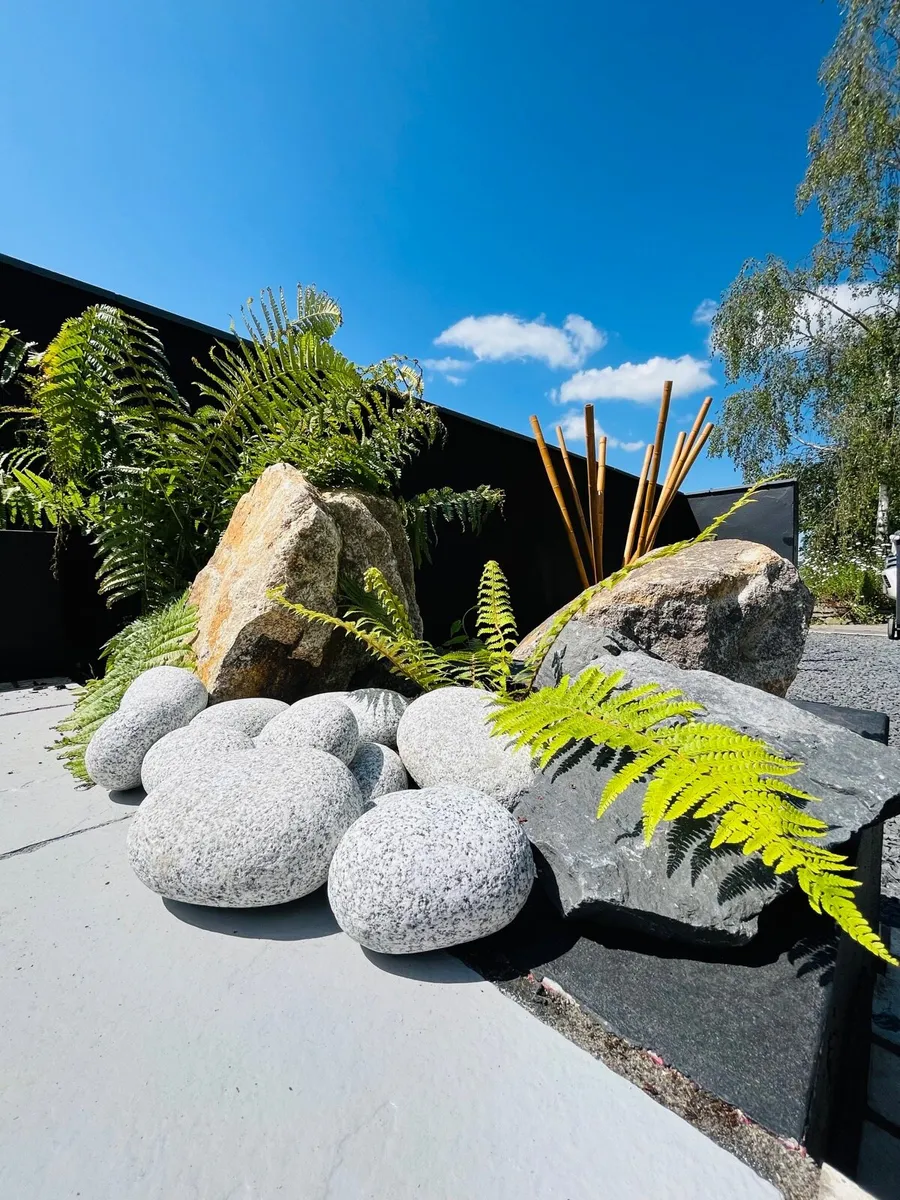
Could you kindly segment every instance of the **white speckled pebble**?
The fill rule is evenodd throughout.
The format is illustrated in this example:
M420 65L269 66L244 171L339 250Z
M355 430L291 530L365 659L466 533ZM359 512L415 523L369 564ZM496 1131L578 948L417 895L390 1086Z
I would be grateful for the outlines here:
M196 719L188 725L170 732L150 747L143 760L141 768L141 783L147 793L154 791L168 777L186 768L207 774L219 761L222 755L235 751L253 749L253 741L248 735L225 725L212 724L197 726Z
M364 800L373 802L388 793L394 793L406 788L408 784L407 774L397 753L389 747L373 742L363 742L349 765L359 787Z
M91 781L110 790L126 790L140 786L142 761L150 748L165 735L187 723L184 711L168 703L148 701L124 710L120 709L109 717L91 738L85 753L85 766Z
M331 755L309 748L302 754L256 749L228 754L203 777L192 771L170 777L142 803L132 820L127 843L129 860L140 881L152 890L174 900L216 907L252 907L288 902L312 892L325 881L331 857L342 835L365 809L350 769Z
M447 686L425 694L412 702L401 717L397 737L398 750L408 773L422 787L443 783L458 783L481 791L511 809L534 782L534 771L528 751L513 749L508 739L492 736L486 718L496 703L490 693L478 689Z
M120 703L120 709L132 709L148 703L164 703L176 708L184 717L178 724L185 724L205 708L208 702L208 694L204 685L197 675L189 669L170 666L161 666L147 670L137 677L126 690Z
M383 795L375 799L375 803L380 804L387 801L400 801L410 803L414 803L420 800L432 798L443 799L451 799L460 801L469 800L480 802L492 798L479 790L454 784L447 784L421 788L399 789Z
M395 749L399 721L411 701L394 690L379 688L364 688L349 692L345 695L345 701L357 719L360 741L378 743Z
M191 723L193 727L203 727L215 725L225 726L238 730L252 738L257 736L268 723L275 717L288 710L289 706L286 702L269 698L243 698L210 705L197 715Z
M356 719L345 702L337 698L311 696L297 702L266 724L256 740L258 746L270 746L289 751L310 747L325 751L348 763L353 759L359 744L359 734Z
M530 845L518 821L488 797L429 795L410 803L402 792L396 800L388 796L351 826L335 852L328 878L328 896L335 916L343 931L369 949L385 953L411 953L444 948L494 933L512 921L526 901L535 875Z

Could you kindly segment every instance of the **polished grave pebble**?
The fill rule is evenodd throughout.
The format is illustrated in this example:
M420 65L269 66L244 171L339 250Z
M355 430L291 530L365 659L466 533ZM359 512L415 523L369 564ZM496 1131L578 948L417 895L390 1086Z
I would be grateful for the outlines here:
M398 752L409 774L422 788L442 783L456 783L482 791L511 809L534 782L534 773L528 751L513 749L508 739L492 736L486 719L497 703L489 693L475 688L443 687L415 699L402 715L397 734Z
M398 792L408 787L407 773L397 753L389 747L373 742L362 742L350 764L350 769L356 779L364 800L374 802L386 794Z
M186 771L168 778L143 802L132 820L127 843L130 864L143 884L171 900L217 907L253 907L290 902L313 891L325 882L331 857L343 834L365 809L354 776L342 762L322 751L305 747L286 754L273 748L238 751L210 763L208 772Z
M187 724L184 710L170 703L146 701L131 708L120 709L106 720L92 737L85 752L85 767L91 781L110 790L126 790L140 786L142 762L153 745L170 732Z
M207 707L208 694L204 685L197 675L189 669L170 666L160 666L148 670L139 675L126 690L120 703L120 709L133 709L149 703L161 703L170 705L184 716L178 724L185 724Z
M494 933L512 921L526 901L533 882L534 864L530 845L519 823L492 798L452 794L449 787L443 795L385 797L348 829L334 855L328 877L328 897L336 919L346 933L367 948L383 953L402 954L445 948Z
M185 768L208 772L210 763L218 760L221 756L235 751L253 749L252 738L239 730L222 724L197 725L196 719L188 725L170 732L150 747L143 760L141 767L141 783L147 793L154 791L165 779Z
M297 702L267 723L256 739L257 747L269 746L291 751L310 747L325 751L348 763L353 759L360 741L357 720L347 705L341 698L325 696L311 696Z
M381 744L396 750L399 721L411 701L394 690L380 688L362 688L347 693L344 699L357 719L360 741Z
M224 726L235 729L251 737L256 737L269 722L275 717L288 710L289 706L285 701L261 697L238 699L211 704L196 716L191 723L193 727Z

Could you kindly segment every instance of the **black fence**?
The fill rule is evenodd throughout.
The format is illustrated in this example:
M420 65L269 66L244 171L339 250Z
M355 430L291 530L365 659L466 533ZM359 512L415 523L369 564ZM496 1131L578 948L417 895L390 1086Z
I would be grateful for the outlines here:
M418 571L417 588L429 638L443 641L452 622L473 606L480 570L487 559L496 558L507 574L521 631L526 632L580 591L579 577L533 439L441 408L447 439L418 457L403 474L402 491L407 496L444 484L462 489L485 483L505 489L505 513L491 516L479 538L449 526L441 530L432 560ZM0 531L0 567L5 583L0 596L0 680L51 674L84 674L95 666L100 645L134 615L124 605L108 611L95 591L91 548L79 535L69 534L58 546L49 534ZM192 359L204 359L213 340L231 340L232 335L0 255L0 319L40 346L51 340L64 320L97 303L112 303L152 323L160 332L177 385L190 398L196 374ZM767 486L759 501L733 517L725 533L765 543L790 558L796 555L796 489L793 483ZM637 477L611 468L607 473L604 564L606 571L620 565L637 484ZM661 527L659 545L691 536L741 494L739 490L677 497ZM586 463L573 455L578 484L586 491ZM553 451L560 478L564 471L559 451Z

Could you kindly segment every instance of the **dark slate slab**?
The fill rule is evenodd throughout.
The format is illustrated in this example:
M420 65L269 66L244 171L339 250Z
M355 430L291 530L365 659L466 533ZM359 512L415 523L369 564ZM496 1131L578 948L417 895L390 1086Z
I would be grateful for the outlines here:
M548 975L613 1032L660 1055L669 1064L777 1134L805 1143L814 1155L853 1167L854 1140L865 1095L869 1016L877 960L837 932L831 920L814 914L797 890L776 900L761 916L759 934L747 945L730 948L694 946L625 929L564 920L538 885L525 908L510 928L465 948L465 958L490 979L511 979L532 971L538 979ZM851 848L863 883L858 900L871 921L876 919L880 887L881 825L865 830ZM876 741L887 740L886 717L806 703L821 717Z

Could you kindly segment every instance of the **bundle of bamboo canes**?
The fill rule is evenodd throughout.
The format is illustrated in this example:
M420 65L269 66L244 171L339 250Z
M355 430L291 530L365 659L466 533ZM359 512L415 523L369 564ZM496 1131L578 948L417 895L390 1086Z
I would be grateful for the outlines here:
M704 400L688 435L681 431L677 438L665 477L659 485L659 475L673 382L665 381L663 388L655 439L647 446L630 520L623 560L625 566L653 548L665 515L709 437L714 424L703 424L712 402L711 396ZM558 505L578 572L584 588L603 579L603 530L605 505L607 438L602 437L596 442L593 404L586 404L584 411L587 470L588 477L587 517L578 492L574 471L561 426L556 431L573 501L587 553L583 558L576 532L538 418L532 414L530 419L546 473Z

